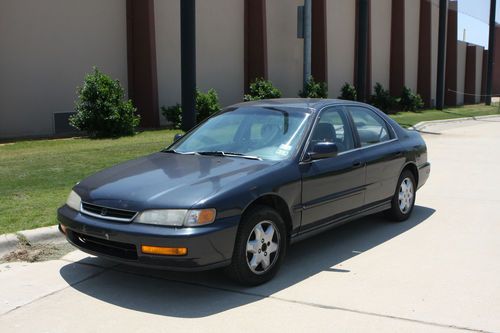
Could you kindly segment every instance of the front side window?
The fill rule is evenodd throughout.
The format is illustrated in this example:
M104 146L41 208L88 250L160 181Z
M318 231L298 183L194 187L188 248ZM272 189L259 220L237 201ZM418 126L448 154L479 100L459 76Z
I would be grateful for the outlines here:
M323 111L320 115L312 134L310 147L312 148L317 142L332 142L336 144L339 153L350 150L354 148L354 143L352 133L346 116L343 112L341 107L333 107Z
M391 139L387 125L383 119L377 115L372 111L366 108L360 107L356 107L350 106L349 110L355 125L358 135L360 139L360 143L361 147L364 147L383 142L387 141Z
M210 119L170 147L170 149L180 153L205 153L216 152L233 153L261 158L261 159L278 161L290 158L297 149L309 121L310 113L306 111L288 108L243 107L225 111Z

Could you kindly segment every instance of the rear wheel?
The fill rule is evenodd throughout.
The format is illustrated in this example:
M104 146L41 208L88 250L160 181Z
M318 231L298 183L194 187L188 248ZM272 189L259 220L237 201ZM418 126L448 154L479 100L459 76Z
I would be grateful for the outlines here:
M258 206L245 215L241 223L237 236L231 265L227 269L230 276L240 283L247 285L257 285L269 281L277 273L285 255L287 242L285 225L283 220L279 214L274 209L264 206Z
M398 185L394 195L391 202L391 208L387 212L388 217L393 220L398 222L403 221L408 219L412 212L414 206L416 194L416 184L415 179L412 173L408 170L404 170L400 176L398 181Z

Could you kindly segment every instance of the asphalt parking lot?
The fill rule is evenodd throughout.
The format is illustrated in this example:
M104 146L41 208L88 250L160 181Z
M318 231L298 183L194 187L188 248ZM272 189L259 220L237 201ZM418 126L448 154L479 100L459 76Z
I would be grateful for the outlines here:
M0 332L103 332L202 331L206 332L237 331L301 331L324 330L346 332L403 332L475 331L500 332L500 198L498 188L500 184L500 121L499 117L429 127L425 129L432 169L429 181L417 194L417 205L410 220L397 225L377 216L359 220L293 246L278 276L271 282L255 288L244 288L234 284L219 271L192 274L157 271L118 265L75 251L61 259L38 263L9 263L0 265Z

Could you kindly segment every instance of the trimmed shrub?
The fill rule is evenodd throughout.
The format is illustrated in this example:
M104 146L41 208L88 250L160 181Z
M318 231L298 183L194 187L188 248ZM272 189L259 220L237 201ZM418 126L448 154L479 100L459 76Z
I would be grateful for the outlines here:
M341 95L338 97L339 99L356 101L357 99L357 92L354 86L346 82L341 88Z
M118 80L113 80L108 76L104 74L94 67L93 72L86 75L83 86L78 88L78 97L75 107L76 114L70 117L69 121L72 126L82 131L86 131L91 137L114 137L126 135L135 135L135 129L139 124L140 116L136 115L136 109L130 100L124 100L124 91Z
M248 101L257 100L267 99L280 98L282 93L273 85L271 81L266 80L262 78L256 80L250 84L249 90L249 94L244 95L244 101Z
M202 121L220 110L220 107L217 92L213 89L209 89L206 94L198 90L197 89L196 98L196 103L195 107L197 112L196 119L198 123ZM174 129L180 129L182 125L182 106L179 104L167 107L162 106L161 111L164 117L170 122L171 122Z
M177 103L176 105L170 106L168 107L162 106L161 111L163 115L172 125L174 129L180 129L182 124L182 109L181 105Z
M220 109L219 101L217 93L214 89L209 89L206 94L198 90L197 89L196 100L197 122L199 123L213 114L219 111Z
M411 89L410 89L405 86L403 90L402 94L399 100L399 105L402 111L417 111L422 108L424 107L424 103L420 95L412 92Z
M375 93L371 97L370 104L371 104L386 113L395 109L396 102L395 98L390 95L389 91L385 89L381 84L377 82L374 88Z
M303 98L327 98L328 96L328 90L326 82L316 82L312 76L307 80L304 90L299 92L299 96Z

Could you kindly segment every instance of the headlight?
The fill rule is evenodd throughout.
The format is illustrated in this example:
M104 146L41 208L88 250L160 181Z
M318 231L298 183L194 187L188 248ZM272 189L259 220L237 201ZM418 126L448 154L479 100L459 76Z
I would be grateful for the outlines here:
M81 199L79 195L76 192L72 191L71 191L67 199L66 204L68 206L73 209L77 211L80 211L81 203Z
M216 210L214 209L188 210L182 209L170 209L166 210L153 210L145 211L139 214L134 221L137 223L170 226L184 226L191 227L209 224L215 221L216 214Z

